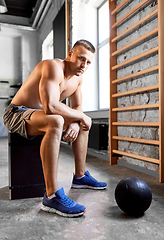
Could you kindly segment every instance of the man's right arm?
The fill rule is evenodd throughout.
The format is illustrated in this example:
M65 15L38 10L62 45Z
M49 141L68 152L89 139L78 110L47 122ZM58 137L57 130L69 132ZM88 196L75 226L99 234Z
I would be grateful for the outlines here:
M66 123L68 124L75 121L79 121L84 125L88 131L90 127L90 118L88 117L83 113L81 111L75 110L60 102L60 83L62 76L60 69L60 68L56 62L45 62L43 68L42 73L42 77L40 81L39 88L40 97L42 104L44 110L46 114L56 114L60 115L64 118Z

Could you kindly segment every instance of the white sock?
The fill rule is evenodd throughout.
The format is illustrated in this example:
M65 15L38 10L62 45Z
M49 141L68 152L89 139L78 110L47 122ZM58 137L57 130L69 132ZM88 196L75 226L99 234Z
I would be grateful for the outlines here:
M52 195L47 198L50 199L51 199L56 196L55 193L53 194Z
M81 176L83 177L78 178L76 179L81 179L86 175Z

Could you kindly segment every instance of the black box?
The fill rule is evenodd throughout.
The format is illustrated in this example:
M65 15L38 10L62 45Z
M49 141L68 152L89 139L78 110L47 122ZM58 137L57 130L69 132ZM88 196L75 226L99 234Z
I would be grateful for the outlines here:
M89 136L88 147L91 148L99 150L107 150L108 148L108 124L95 124L93 123L89 133Z
M10 199L19 199L36 197L40 197L44 195L45 189L45 185L42 167L42 164L40 156L40 146L43 136L37 136L30 140L23 137L16 133L9 133L8 139L9 163L9 195Z

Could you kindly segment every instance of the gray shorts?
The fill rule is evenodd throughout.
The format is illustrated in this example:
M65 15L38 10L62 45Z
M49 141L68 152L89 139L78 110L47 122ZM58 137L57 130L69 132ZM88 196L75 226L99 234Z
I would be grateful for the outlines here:
M27 133L26 126L26 122L24 121L30 119L31 114L37 110L38 109L31 109L24 106L18 106L14 104L10 104L5 110L3 118L4 119L4 123L7 129L11 132L15 132L28 139L30 139L30 138Z

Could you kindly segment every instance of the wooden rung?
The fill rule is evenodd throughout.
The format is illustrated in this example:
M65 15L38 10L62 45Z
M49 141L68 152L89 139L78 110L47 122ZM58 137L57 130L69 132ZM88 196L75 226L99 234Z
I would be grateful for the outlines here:
M145 161L151 162L154 163L159 164L159 160L157 159L150 158L137 155L128 153L127 152L123 152L118 150L113 150L112 152L117 154L126 156L132 158L139 159Z
M159 69L159 66L156 66L151 68L135 73L134 73L130 75L120 78L116 79L112 81L112 84L118 83L123 81L137 77L141 75L147 74L155 71Z
M115 126L141 126L145 127L149 126L154 127L159 127L159 122L112 122L112 125Z
M118 40L124 36L124 37L129 34L142 24L150 20L158 14L158 9L157 9L150 14L145 17L132 26L122 33L111 40L113 42L117 41Z
M122 96L134 94L142 92L150 91L156 89L160 88L159 87L159 85L154 85L152 86L151 86L143 88L133 90L120 93L114 94L113 93L112 97L121 97Z
M111 13L113 15L119 10L127 3L131 0L125 0L115 8Z
M159 145L159 141L155 140L140 139L134 138L121 137L117 136L113 136L112 138L116 140L126 141L139 143L150 144L155 145Z
M114 70L127 65L130 64L134 63L136 61L140 60L145 57L150 55L158 51L158 47L157 47L155 48L154 48L143 53L135 57L121 63L112 67L112 70Z
M113 108L112 111L122 111L137 110L141 109L154 108L159 108L159 104L146 104L148 105L143 105L133 106L127 107L117 108Z
M112 28L115 28L116 27L126 19L137 11L148 2L151 0L145 0L140 3L125 15L114 24L113 23Z
M152 31L146 34L140 38L137 39L129 44L118 50L112 53L112 56L114 56L121 53L126 50L135 46L138 44L139 44L143 41L144 41L149 38L154 36L154 35L158 34L158 28L157 28Z

